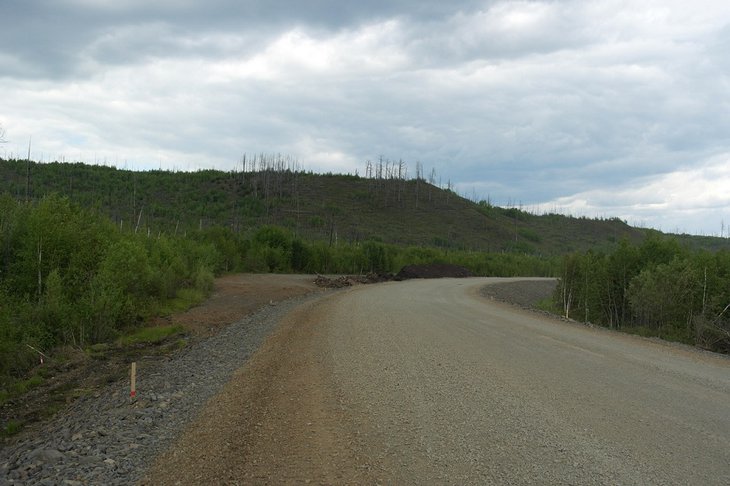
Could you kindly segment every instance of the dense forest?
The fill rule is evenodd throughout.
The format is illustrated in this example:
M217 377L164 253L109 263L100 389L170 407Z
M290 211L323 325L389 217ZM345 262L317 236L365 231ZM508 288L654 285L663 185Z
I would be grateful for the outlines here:
M653 235L637 246L624 240L610 252L590 251L568 255L564 259L558 287L555 296L555 303L565 316L615 329L697 345L710 350L726 353L730 351L730 251L691 250L676 239Z

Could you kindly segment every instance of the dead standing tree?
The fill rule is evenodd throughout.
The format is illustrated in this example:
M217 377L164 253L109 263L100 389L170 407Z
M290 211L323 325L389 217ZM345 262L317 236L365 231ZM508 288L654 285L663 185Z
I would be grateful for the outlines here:
M418 160L416 163L416 168L415 191L415 206L418 210L419 200L419 194L420 184L423 177L423 168L421 163Z

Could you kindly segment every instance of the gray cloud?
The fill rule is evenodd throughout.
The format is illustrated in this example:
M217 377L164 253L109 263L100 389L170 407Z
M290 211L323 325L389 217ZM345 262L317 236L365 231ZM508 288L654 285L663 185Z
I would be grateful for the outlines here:
M16 2L9 8L4 9L0 24L0 52L15 61L4 75L61 77L86 74L87 54L99 65L130 62L149 56L231 54L218 45L206 51L206 40L224 33L233 41L232 47L243 50L260 48L262 44L290 28L304 26L312 30L335 31L390 17L404 17L421 20L436 19L452 11L452 6L438 1L392 1L346 2L327 0L309 2L293 1L252 1L214 0L206 2L186 1L47 0L28 2ZM462 1L462 9L479 2Z
M730 151L730 111L728 51L730 6L709 0L693 5L673 0L628 5L620 0L566 1L240 2L70 0L17 2L0 17L0 90L5 94L0 119L10 141L2 150L20 153L29 135L48 157L131 160L136 167L232 167L243 152L282 151L299 157L309 168L363 172L364 160L384 156L432 167L464 191L495 200L563 206L573 211L630 214L632 206L644 218L640 187L674 180L672 174L682 174L712 185L714 180L694 168L716 164ZM685 196L713 219L723 210L699 197ZM617 194L628 202L610 206L606 195ZM653 191L668 199L672 192Z

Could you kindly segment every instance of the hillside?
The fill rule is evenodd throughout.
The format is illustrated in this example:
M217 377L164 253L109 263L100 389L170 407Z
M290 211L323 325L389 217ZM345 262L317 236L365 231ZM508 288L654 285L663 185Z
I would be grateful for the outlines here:
M370 240L399 244L485 251L515 251L534 254L554 255L576 250L607 247L624 237L636 242L644 237L645 230L631 227L617 219L585 219L553 214L537 216L514 208L507 209L470 201L449 190L440 188L421 179L405 179L394 177L369 178L341 175L322 175L287 169L280 159L258 165L256 170L226 172L209 170L195 172L135 171L76 163L40 163L0 159L0 193L10 193L14 198L35 200L52 193L64 195L83 206L98 209L122 227L135 227L139 232L177 234L213 226L225 226L246 234L267 223L282 226L306 239L353 243ZM690 238L690 242L703 247L730 246L727 241L717 238L695 240Z

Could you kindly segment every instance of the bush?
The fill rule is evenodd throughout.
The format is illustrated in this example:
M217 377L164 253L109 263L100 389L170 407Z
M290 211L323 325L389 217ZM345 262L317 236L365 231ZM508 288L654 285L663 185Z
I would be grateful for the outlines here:
M194 279L194 284L195 288L204 292L208 292L212 291L213 287L214 279L214 275L212 271L208 268L203 265L199 266Z

